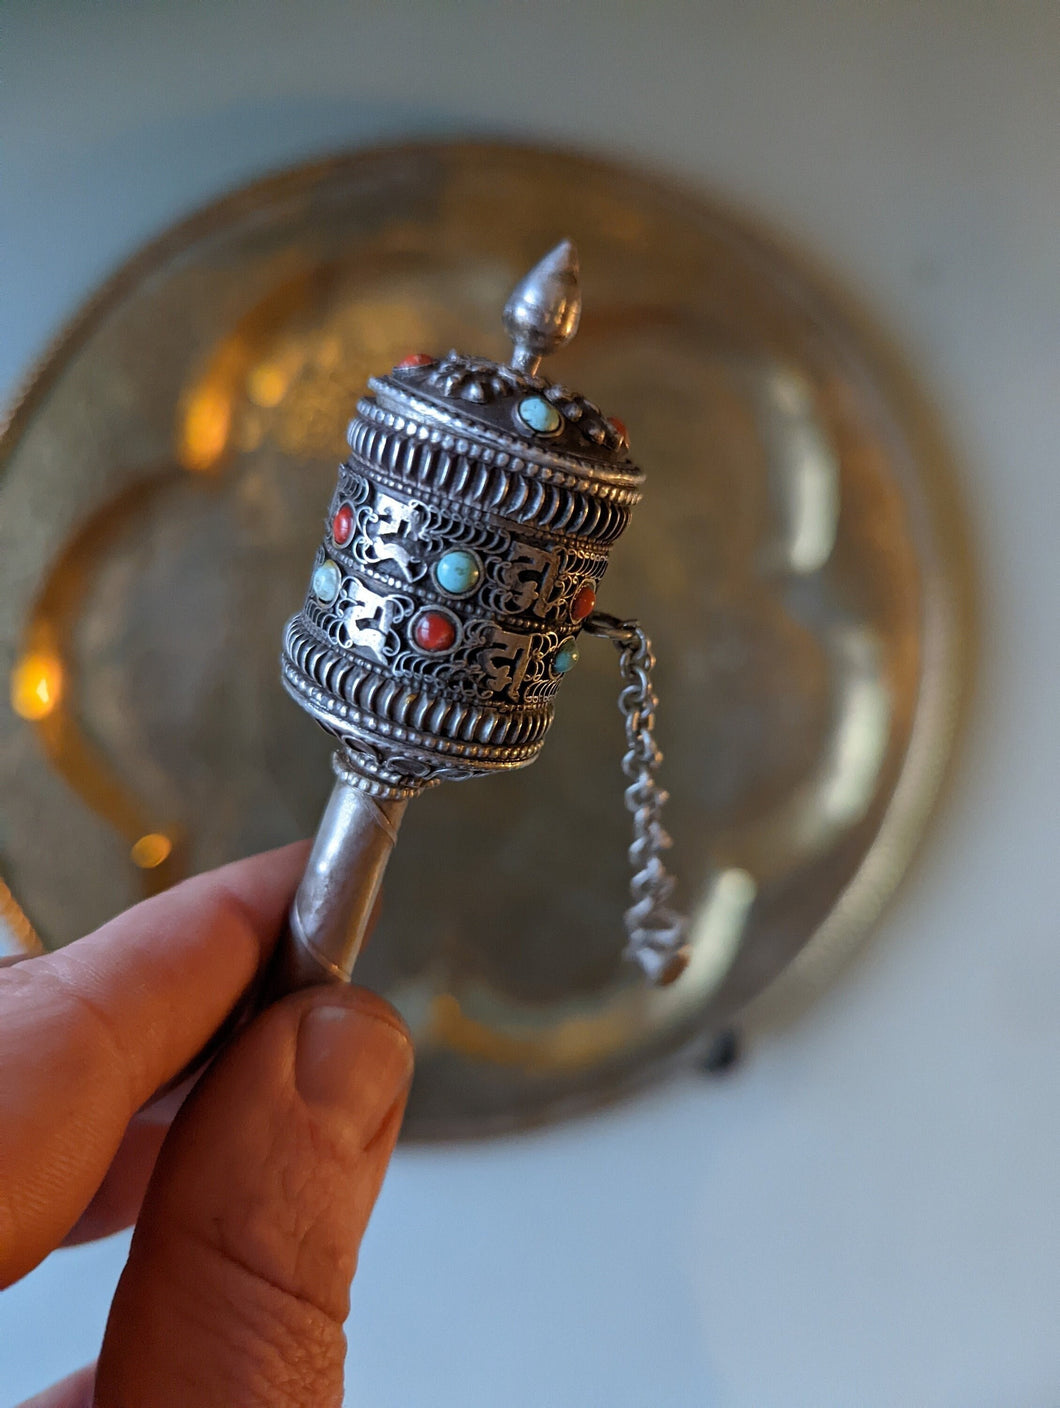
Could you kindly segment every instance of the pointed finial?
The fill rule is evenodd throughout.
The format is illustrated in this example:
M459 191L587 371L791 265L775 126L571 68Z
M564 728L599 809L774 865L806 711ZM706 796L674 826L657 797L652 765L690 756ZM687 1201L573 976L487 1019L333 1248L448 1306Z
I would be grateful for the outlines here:
M555 351L571 340L577 331L581 310L578 251L570 240L563 240L524 277L510 295L503 313L504 325L515 346L510 364L516 369L529 375L536 373L543 356Z

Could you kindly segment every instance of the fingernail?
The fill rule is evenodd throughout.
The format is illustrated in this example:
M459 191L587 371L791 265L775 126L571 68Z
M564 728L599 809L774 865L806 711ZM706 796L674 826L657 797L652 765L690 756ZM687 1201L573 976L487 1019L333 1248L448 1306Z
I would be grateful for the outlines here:
M411 1078L413 1058L409 1037L393 1020L357 1002L320 1001L302 1015L297 1040L295 1077L298 1090L306 1104L344 1117L349 1130L365 1148L376 1135L396 1103L404 1094Z

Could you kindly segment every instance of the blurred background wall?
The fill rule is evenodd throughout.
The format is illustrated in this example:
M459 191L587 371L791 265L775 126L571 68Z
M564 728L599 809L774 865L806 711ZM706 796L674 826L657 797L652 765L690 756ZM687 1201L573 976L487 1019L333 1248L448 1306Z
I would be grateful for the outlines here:
M349 145L413 135L495 134L563 143L637 159L718 190L800 242L865 304L903 350L948 431L974 517L983 607L982 663L976 706L949 800L874 944L843 981L794 1027L754 1033L746 1063L722 1083L691 1074L593 1120L491 1145L401 1152L366 1243L350 1327L350 1401L386 1405L659 1408L897 1408L1049 1408L1060 1401L1060 1135L1060 959L1057 868L1057 446L1060 442L1060 282L1057 271L1060 12L1053 3L800 3L418 3L9 3L3 19L3 329L0 383L8 395L64 319L117 262L187 209L269 169ZM0 1401L12 1402L94 1355L126 1243L59 1254L0 1302Z

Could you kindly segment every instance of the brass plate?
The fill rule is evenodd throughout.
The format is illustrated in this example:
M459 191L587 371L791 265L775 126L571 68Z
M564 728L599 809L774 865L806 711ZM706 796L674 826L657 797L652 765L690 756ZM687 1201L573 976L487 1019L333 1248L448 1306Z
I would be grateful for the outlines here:
M326 741L282 694L276 664L282 622L301 598L353 405L367 376L411 349L505 351L498 314L511 283L563 234L574 237L583 257L585 313L579 338L549 369L623 417L650 482L643 506L614 555L601 607L643 618L655 640L674 862L693 921L695 961L673 989L651 992L619 960L627 880L615 656L608 645L587 640L541 762L519 775L438 789L411 807L389 878L385 917L360 972L396 1000L417 1033L420 1063L407 1128L414 1137L485 1132L541 1121L607 1098L688 1055L800 956L844 951L875 916L918 840L952 737L961 687L967 573L939 455L901 381L805 267L727 210L632 170L571 155L502 145L428 144L353 154L271 178L209 207L144 250L97 295L40 368L0 442L0 668L11 689L0 723L4 800L1 874L46 944L61 944L178 877L312 831L330 783Z

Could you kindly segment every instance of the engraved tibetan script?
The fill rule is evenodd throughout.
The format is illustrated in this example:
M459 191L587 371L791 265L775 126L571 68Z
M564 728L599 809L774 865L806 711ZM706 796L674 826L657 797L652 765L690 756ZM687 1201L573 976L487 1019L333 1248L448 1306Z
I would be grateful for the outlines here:
M429 515L427 507L419 503L401 500L376 489L373 508L365 514L365 538L360 555L366 563L377 564L387 561L393 562L410 581L422 575L425 569L422 559L423 544L419 537L424 531Z
M523 612L533 609L535 615L545 616L552 595L558 569L557 559L554 555L517 540L508 561L502 564L498 576L509 594L508 610Z
M478 653L478 659L485 674L488 687L496 693L502 693L514 701L518 699L519 689L530 661L533 642L532 636L510 632L493 625L489 641Z
M388 633L394 623L400 608L400 600L392 596L377 594L356 578L350 578L350 604L345 619L350 646L359 646L373 654L382 662L385 658L385 647Z

